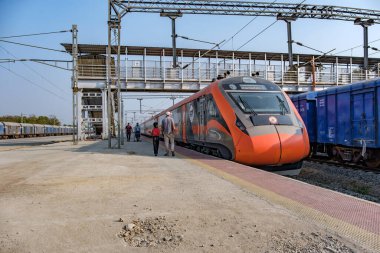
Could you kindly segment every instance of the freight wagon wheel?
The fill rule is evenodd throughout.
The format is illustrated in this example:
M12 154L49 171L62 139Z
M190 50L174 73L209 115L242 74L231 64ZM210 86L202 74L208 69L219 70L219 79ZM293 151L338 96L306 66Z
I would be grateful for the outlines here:
M371 160L366 160L365 162L366 166L372 169L380 168L380 159L369 159Z

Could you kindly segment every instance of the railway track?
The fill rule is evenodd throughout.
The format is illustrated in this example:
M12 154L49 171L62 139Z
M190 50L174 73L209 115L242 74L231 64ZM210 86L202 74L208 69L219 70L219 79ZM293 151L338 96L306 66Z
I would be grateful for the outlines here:
M344 167L349 168L355 170L360 170L365 172L369 172L377 174L380 174L380 169L375 169L369 168L366 166L362 164L360 164L345 162L333 160L327 157L328 156L323 156L317 155L319 156L308 157L310 158L306 159L307 161L317 163L324 164L328 164L344 168Z
M373 202L380 203L380 188L378 187L380 180L380 171L369 170L356 165L339 163L336 161L330 161L325 157L318 159L316 158L305 160L300 174L296 176L292 176L292 178L301 181L314 185L353 196Z

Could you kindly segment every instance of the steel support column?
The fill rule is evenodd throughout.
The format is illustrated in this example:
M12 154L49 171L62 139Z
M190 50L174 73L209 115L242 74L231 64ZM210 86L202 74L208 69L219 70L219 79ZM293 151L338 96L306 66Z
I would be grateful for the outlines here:
M249 76L252 76L252 67L251 64L252 66L251 57L251 53L249 53Z
M368 47L369 49L368 40L368 27L374 24L374 19L370 19L364 20L360 18L356 18L354 21L355 26L356 25L359 25L363 27L363 41L364 57L363 68L365 71L367 77L368 63Z
M108 148L111 148L112 146L112 139L111 141L112 133L112 114L111 95L112 97L111 86L112 82L111 75L111 49L110 44L108 48L107 46L107 84L107 119L108 125L107 129L108 131L107 135L108 143ZM111 32L109 30L109 38L110 36Z
M290 20L286 20L287 26L287 34L288 42L287 40L288 45L288 49L289 63L289 67L292 67L293 65L293 59L292 42L293 44L291 29L291 22Z
M366 72L368 68L368 47L369 49L368 42L368 26L363 26L363 32L364 40L363 38L364 44L363 42L364 56L364 63L363 67Z
M121 22L122 17L128 12L123 8L119 8L116 2L112 0L108 0L108 36L107 59L107 74L108 106L108 147L111 148L111 139L112 135L111 131L112 123L115 125L113 120L115 109L115 104L112 93L111 85L117 83L117 115L118 113L117 122L118 148L122 147L121 146L121 96L120 69L120 44ZM114 74L117 73L117 77L113 77L112 70L111 62L112 48L115 52L115 47L117 51L117 61L116 65L114 69ZM114 35L114 40L111 39L113 33ZM117 44L113 46L113 42ZM116 135L114 128L113 131Z
M117 28L117 70L116 68L117 74L117 88L118 108L118 147L120 150L121 146L121 133L122 135L121 127L122 115L121 108L121 83L120 79L121 79L120 73L121 69L120 64L121 51L120 40L120 35L121 27L120 22L119 22ZM121 20L120 15L118 18L119 21Z
M77 29L77 25L72 25L72 55L73 59L72 60L73 64L72 69L73 73L72 74L72 85L73 95L72 99L73 103L73 143L74 145L78 144L78 130L79 132L78 125L78 116L79 118L78 109L78 93L77 95L78 89L78 47L77 34L78 30Z
M339 85L339 75L338 70L339 72L339 66L338 57L336 57L336 64L335 71L336 77L335 79L336 85Z
M121 145L124 145L124 103L122 99L121 102L121 112L120 112L122 116L121 119Z
M163 10L160 14L161 17L168 17L171 19L172 33L172 47L173 53L172 51L173 59L173 68L177 68L178 66L177 61L176 42L177 35L176 32L175 22L176 18L181 17L182 17L182 14L179 12L163 12Z
M177 68L177 61L176 44L176 40L177 34L176 36L175 20L176 18L175 17L171 17L172 27L172 40L173 56L173 68Z
M103 130L102 135L102 139L104 140L109 137L108 136L107 134L108 132L108 121L107 116L108 106L107 89L103 89L105 90L102 90L102 108L103 106L102 113L102 126Z

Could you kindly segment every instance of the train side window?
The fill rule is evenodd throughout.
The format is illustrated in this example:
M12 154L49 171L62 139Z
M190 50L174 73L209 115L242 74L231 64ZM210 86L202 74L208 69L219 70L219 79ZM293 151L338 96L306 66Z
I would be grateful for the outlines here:
M208 113L210 117L214 117L214 118L218 117L218 113L214 102L212 99L209 99L208 102Z

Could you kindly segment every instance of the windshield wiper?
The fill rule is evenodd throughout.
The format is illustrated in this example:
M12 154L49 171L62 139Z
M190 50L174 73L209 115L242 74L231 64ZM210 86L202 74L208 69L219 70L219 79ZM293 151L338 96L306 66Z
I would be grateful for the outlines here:
M258 115L253 108L251 108L247 102L248 101L246 101L239 95L238 97L241 102L246 109L250 111L253 115Z
M284 115L286 114L284 113L289 113L288 109L286 108L284 100L282 100L277 94L276 97L280 105L281 110L281 114Z

